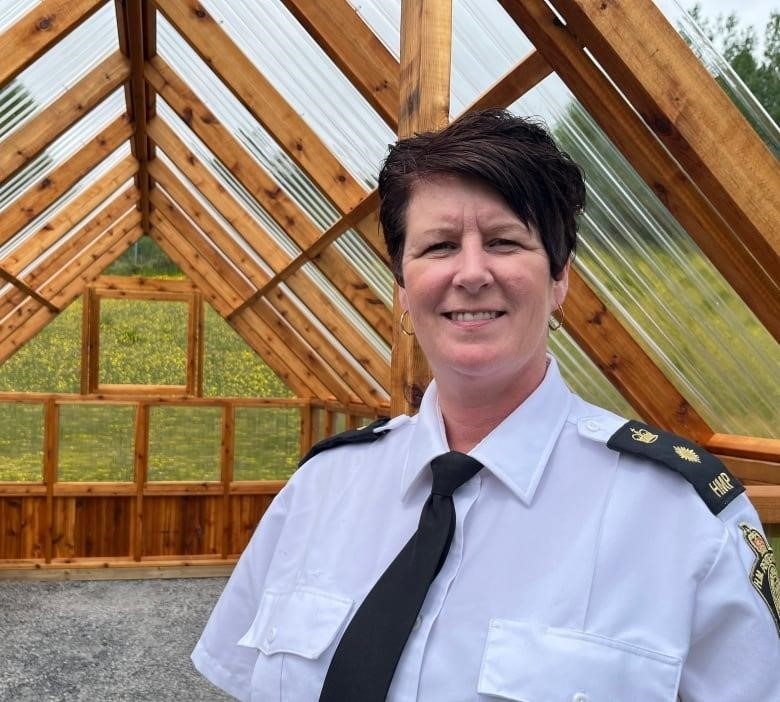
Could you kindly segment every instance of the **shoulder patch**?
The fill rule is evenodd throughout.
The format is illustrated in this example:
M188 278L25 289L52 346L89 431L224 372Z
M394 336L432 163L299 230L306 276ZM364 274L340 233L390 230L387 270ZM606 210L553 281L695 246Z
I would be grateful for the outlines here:
M390 417L381 417L372 423L364 427L343 432L324 439L314 444L304 457L299 462L299 467L314 456L324 451L344 445L360 443L369 443L377 440L389 433L390 429L388 428L383 431L378 431L390 421Z
M739 526L748 545L755 555L755 561L750 573L751 582L768 607L780 634L780 585L773 551L763 534L758 530L745 522L741 522Z
M720 460L696 444L681 437L635 420L627 422L611 436L606 445L611 449L641 456L663 464L675 471L691 483L713 514L717 515L744 490L742 484L734 477Z

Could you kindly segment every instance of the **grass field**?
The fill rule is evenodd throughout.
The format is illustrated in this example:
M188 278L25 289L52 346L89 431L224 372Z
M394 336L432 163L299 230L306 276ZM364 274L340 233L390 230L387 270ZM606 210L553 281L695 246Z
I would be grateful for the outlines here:
M174 304L113 300L101 310L101 381L109 383L182 383L184 344L182 308ZM81 481L124 481L133 479L135 405L64 405L60 407L59 448L59 479ZM150 409L149 476L151 480L218 480L220 475L220 442L221 410L217 407L187 407L164 405ZM0 391L22 391L78 393L80 376L81 306L77 301L0 368ZM237 480L287 478L299 459L299 416L297 408L240 407L236 409L234 476ZM205 330L204 391L205 397L292 397L290 390L217 314L207 307ZM41 404L0 403L0 480L39 481L42 476L43 450L43 408Z

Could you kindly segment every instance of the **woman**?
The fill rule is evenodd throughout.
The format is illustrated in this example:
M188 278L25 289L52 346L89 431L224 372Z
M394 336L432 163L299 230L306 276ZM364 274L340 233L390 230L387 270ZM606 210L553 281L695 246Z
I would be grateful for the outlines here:
M698 447L637 422L629 422L577 398L567 389L547 348L548 319L563 306L584 192L581 171L537 124L497 110L467 115L438 133L418 135L393 146L380 174L381 221L400 292L404 331L415 333L435 376L415 417L402 416L316 447L267 512L235 570L192 656L196 666L213 682L241 700L412 700L452 702L483 699L536 700L748 701L780 699L780 640L776 608L777 575L756 515L735 479ZM409 559L423 556L432 500L455 521L424 585L411 582L428 566ZM472 471L450 499L436 490L438 457L469 455ZM409 605L404 597L421 586L419 601ZM389 632L399 620L400 648Z

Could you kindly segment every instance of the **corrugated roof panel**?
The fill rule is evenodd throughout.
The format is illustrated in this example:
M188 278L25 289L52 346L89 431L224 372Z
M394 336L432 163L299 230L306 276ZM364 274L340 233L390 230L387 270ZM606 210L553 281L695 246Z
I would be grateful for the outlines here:
M5 0L0 6L0 33L4 32L29 12L39 5L41 0Z
M200 205L205 210L219 223L223 231L246 253L247 257L258 265L267 275L272 276L273 272L262 257L248 244L244 238L200 192L167 156L163 151L158 150L158 157L176 176L184 187L196 198ZM183 207L182 210L197 229L201 228L198 222L192 220ZM175 198L170 196L174 203Z
M174 68L218 119L246 149L248 155L265 169L279 185L317 225L323 231L340 218L338 212L249 112L190 47L164 17L158 13L158 51L161 57Z
M352 326L356 328L371 346L376 351L389 363L390 359L390 348L376 332L352 306L349 302L324 276L313 264L307 263L301 268L320 290L325 293Z
M234 176L230 171L180 118L175 112L162 98L158 98L158 113L166 122L189 149L199 156L201 163L245 209L248 215L252 218L271 235L272 240L292 257L299 254L300 250L288 235L280 228L269 214ZM187 178L182 175L181 179L186 182Z
M1 106L3 93L8 90L18 81L25 87L34 102L34 109L25 116L28 118L38 113L69 89L69 87L112 53L118 50L118 42L115 13L113 3L108 3L68 35L62 38L45 53L19 75L16 80L0 92L0 104ZM3 120L0 114L0 125Z
M393 140L393 132L374 111L355 88L278 0L270 0L260 3L237 3L226 0L208 0L204 5L246 55L309 125L350 172L366 187L373 188L377 165L384 154L388 143Z
M13 238L0 248L0 259L7 255L41 228L46 221L64 209L75 196L88 188L120 161L129 156L131 152L129 143L125 142L118 148L101 161L100 164L82 178L71 188L25 226Z
M384 262L372 250L365 242L360 234L351 228L334 242L337 249L352 263L363 279L371 288L374 293L383 301L386 306L392 307L393 301L393 288L394 280L391 272Z
M107 98L50 144L45 150L22 168L13 177L0 182L0 210L20 194L32 183L44 175L52 172L77 151L84 147L90 140L115 119L125 112L125 103L123 90L119 88Z
M511 107L518 114L543 114L564 147L585 168L589 199L581 228L581 244L575 265L687 400L717 432L777 437L780 415L780 354L769 334L650 189L555 75L550 77ZM725 377L739 382L724 382Z

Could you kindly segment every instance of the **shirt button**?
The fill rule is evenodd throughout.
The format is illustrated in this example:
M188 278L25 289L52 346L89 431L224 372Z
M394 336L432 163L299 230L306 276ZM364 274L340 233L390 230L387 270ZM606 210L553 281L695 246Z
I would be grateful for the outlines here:
M589 420L586 424L586 430L593 432L599 431L600 427L599 423L593 420ZM585 702L584 698L581 700L575 698L572 702Z
M273 626L268 629L266 636L266 640L269 644L270 643L276 638L277 632L277 627Z
M581 692L577 692L572 698L572 702L588 702L588 698L586 694Z

